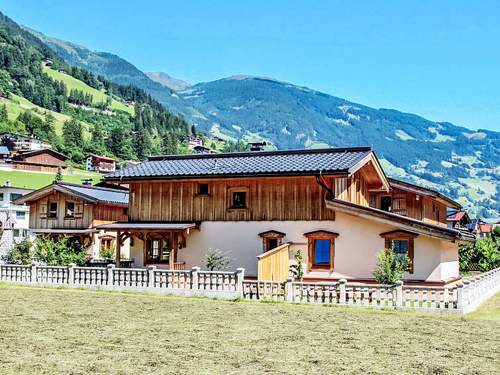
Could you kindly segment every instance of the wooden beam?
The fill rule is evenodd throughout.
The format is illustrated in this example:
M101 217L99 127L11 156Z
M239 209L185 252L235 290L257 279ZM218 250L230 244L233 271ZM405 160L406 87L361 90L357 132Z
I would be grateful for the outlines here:
M121 233L119 230L117 233L116 249L115 252L115 257L116 267L119 267L120 265L121 251Z
M169 258L169 269L173 270L175 266L175 259L178 247L178 235L177 233L173 233L172 238L172 247L171 252Z
M143 243L143 265L146 266L147 264L147 236L145 232L144 231L141 235Z

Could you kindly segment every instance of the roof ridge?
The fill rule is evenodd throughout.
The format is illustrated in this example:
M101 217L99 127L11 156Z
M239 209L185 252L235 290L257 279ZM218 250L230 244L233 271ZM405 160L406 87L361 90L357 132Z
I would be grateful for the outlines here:
M237 157L271 156L279 155L310 154L326 153L359 152L363 151L368 152L372 151L371 146L360 146L358 147L349 147L329 148L307 149L278 150L266 151L256 151L234 152L230 152L215 154L198 154L168 155L150 156L147 161L175 160L198 159L226 158Z
M74 187L86 188L87 189L100 190L114 192L124 193L129 194L128 190L119 189L115 189L97 186L91 185L86 185L73 183L63 182L59 182L55 185Z

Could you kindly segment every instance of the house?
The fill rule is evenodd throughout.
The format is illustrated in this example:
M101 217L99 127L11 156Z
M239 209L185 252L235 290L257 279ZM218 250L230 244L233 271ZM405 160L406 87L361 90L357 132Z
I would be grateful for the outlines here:
M262 151L267 144L265 141L260 141L256 142L249 142L248 145L250 149L250 151Z
M449 228L463 229L467 229L468 225L472 222L466 211L462 210L458 210L453 212L447 216L447 223Z
M86 185L63 183L55 183L34 191L16 200L15 204L27 204L30 208L30 213L29 227L32 235L58 237L62 235L68 235L76 238L85 246L89 246L89 254L94 258L98 258L100 249L105 248L114 248L116 241L116 234L96 229L97 225L118 221L127 221L128 203L128 191L121 188L116 189ZM121 249L123 254L128 258L128 242Z
M11 133L0 133L0 145L6 146L13 155L23 152L39 150L44 149L50 149L51 145L44 141L34 137L25 136L17 134Z
M187 136L187 141L188 149L194 149L194 147L198 146L202 146L204 145L202 137L193 134L188 137Z
M191 149L193 150L195 154L211 154L215 153L215 151L207 147L203 146L195 146Z
M93 154L90 154L86 160L86 170L91 171L95 171L99 172L104 173L112 172L116 170L116 160L105 156L101 156Z
M130 251L138 268L152 264L175 269L205 266L205 257L211 248L230 253L231 267L244 267L246 276L264 279L285 279L298 251L302 251L306 280L337 280L341 278L371 282L377 254L381 249L390 248L399 253L406 253L413 263L405 279L421 282L445 283L459 278L458 242L473 240L469 233L446 227L446 207L460 209L460 204L431 190L387 178L374 152L368 147L345 148L165 156L153 157L139 165L123 169L105 176L105 181L129 185L130 190L129 219L126 223L119 222L103 225L98 228L117 231L121 239L134 238ZM265 263L277 254L281 257L278 261Z
M10 157L10 153L9 149L5 146L0 146L0 160L3 161L9 158Z
M15 187L14 187L8 182L0 187L0 259L5 256L15 243L17 243L28 237L29 233L29 206L15 204L12 202L32 191L33 190Z
M60 168L63 173L67 166L66 162L68 157L51 149L42 149L38 150L23 152L18 154L11 159L15 169L51 173L56 173Z

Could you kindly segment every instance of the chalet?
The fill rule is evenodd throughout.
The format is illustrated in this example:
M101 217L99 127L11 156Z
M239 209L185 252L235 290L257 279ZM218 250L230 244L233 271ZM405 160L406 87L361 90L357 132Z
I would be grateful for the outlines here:
M408 254L412 264L406 276L406 280L446 283L459 278L458 243L473 239L468 233L446 227L446 207L459 209L460 204L431 190L387 178L373 151L368 147L352 148L253 152L195 155L183 155L152 157L142 164L123 169L105 176L105 181L129 185L130 192L128 221L105 224L98 228L117 231L117 254L123 240L132 238L131 253L138 267L154 264L174 269L204 266L204 260L210 248L229 252L233 267L244 267L247 276L267 280L284 280L298 250L302 251L306 280L372 280L378 251L391 247L395 252Z
M474 218L468 225L468 229L478 238L483 238L489 234L491 234L494 228L493 224L489 223L488 223L484 220L480 218Z
M99 172L104 173L112 172L116 170L116 160L105 156L101 156L93 154L90 154L86 160L86 170L91 171L95 171Z
M466 211L460 210L453 212L447 216L447 223L449 228L462 229L467 229L468 225L472 222L469 216Z
M207 147L203 146L195 146L191 149L193 150L195 154L211 154L215 153L215 151Z
M0 145L5 146L8 148L12 155L15 155L22 152L32 151L44 149L50 149L51 145L44 141L37 138L17 134L9 133L0 133Z
M52 173L56 173L60 168L63 172L67 167L66 161L68 160L68 157L51 149L41 149L39 150L24 152L20 153L13 157L11 161L16 169Z
M5 146L0 146L0 160L4 161L10 157L10 153L9 149Z
M193 150L192 149L197 146L204 146L203 138L199 136L195 135L190 135L187 139L188 150L189 149Z
M102 187L64 183L54 183L18 198L14 203L19 204L27 204L30 208L30 215L29 226L31 233L35 235L57 237L65 234L78 238L84 246L89 246L90 255L95 258L99 256L100 248L114 248L116 241L116 234L96 229L97 225L118 221L127 220L128 202L128 191L122 188L114 189ZM121 250L128 258L128 243Z

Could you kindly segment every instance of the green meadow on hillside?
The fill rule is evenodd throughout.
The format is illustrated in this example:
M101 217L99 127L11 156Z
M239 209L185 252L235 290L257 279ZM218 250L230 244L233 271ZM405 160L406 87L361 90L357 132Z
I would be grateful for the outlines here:
M54 181L55 174L20 171L15 170L11 171L0 170L0 186L5 184L6 181L10 181L11 185L15 187L34 189L37 189L50 184ZM68 174L63 174L63 181L78 184L82 182L82 179L92 178L94 183L99 182L102 176L101 174L82 170L69 168Z

